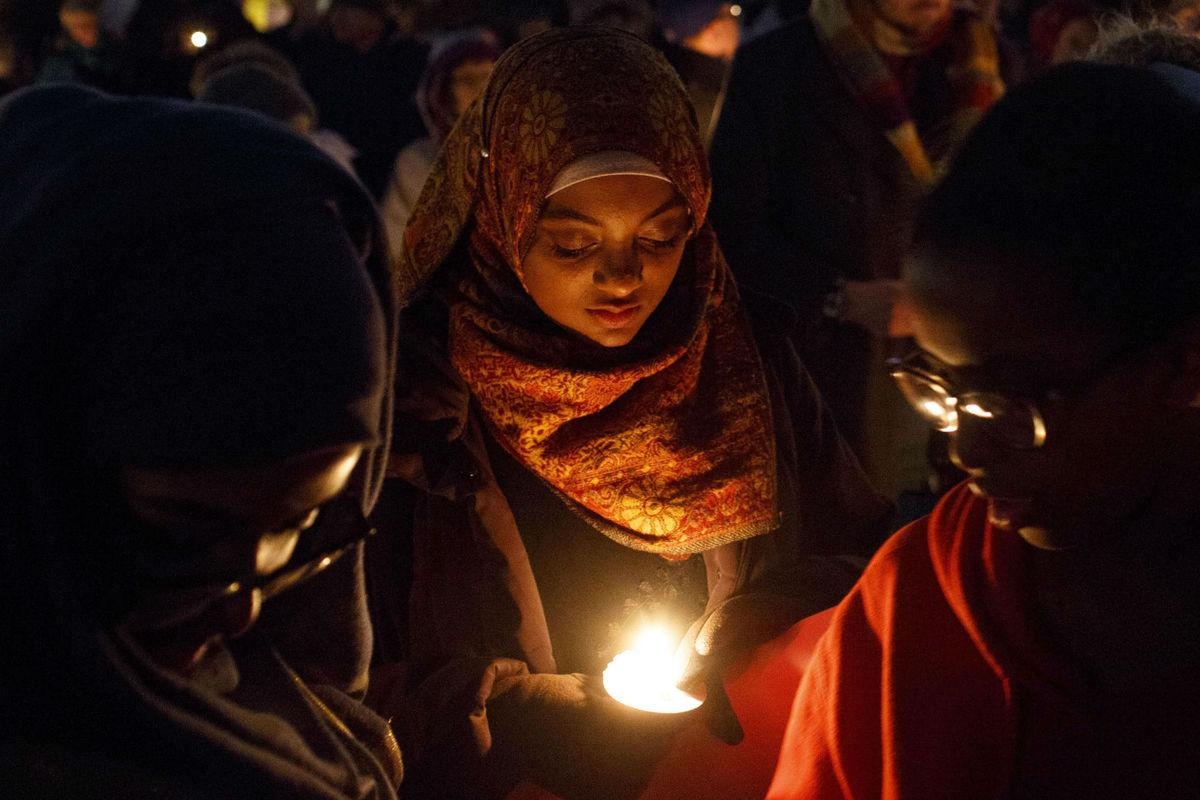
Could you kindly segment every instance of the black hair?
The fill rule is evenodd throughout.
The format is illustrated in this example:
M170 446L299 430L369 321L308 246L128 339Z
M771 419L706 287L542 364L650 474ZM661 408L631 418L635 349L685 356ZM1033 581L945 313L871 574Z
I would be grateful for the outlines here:
M942 268L935 274L953 279L956 270L979 269L1010 284L1049 287L1056 310L1077 322L1127 340L1160 338L1200 312L1200 101L1155 70L1086 63L1060 65L1010 93L989 112L962 148L943 181L931 192L917 223L915 247L918 263L932 260Z
M1158 20L1143 22L1127 16L1119 16L1102 21L1099 37L1086 57L1088 61L1106 64L1120 64L1146 68L1155 63L1168 63L1194 70L1200 70L1200 38L1184 31L1174 24Z
M301 81L298 71L288 58L282 53L269 45L256 39L243 39L234 42L217 51L207 55L199 60L194 67L190 84L191 92L194 97L200 94L206 81L213 75L231 67L243 64L252 63L272 72L280 79L299 85Z
M297 117L303 117L315 123L317 115L314 103L299 84L282 78L270 69L254 62L246 62L227 67L208 76L196 97L198 101L248 109L262 113L280 122L289 123Z

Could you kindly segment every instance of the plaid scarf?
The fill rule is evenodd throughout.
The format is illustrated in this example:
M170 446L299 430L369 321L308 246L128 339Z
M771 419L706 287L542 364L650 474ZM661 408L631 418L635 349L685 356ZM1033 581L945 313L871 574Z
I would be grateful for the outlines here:
M878 17L866 2L856 4L854 0L812 0L810 17L827 54L846 79L875 122L903 158L915 179L928 186L934 182L937 172L913 122L899 80L888 68L880 54L918 56L929 52L929 44L905 35ZM1003 94L1004 86L999 74L999 60L995 36L990 24L972 15L957 12L951 19L945 36L951 46L952 60L946 74L954 91L956 108L951 123L951 143L959 144L985 111Z

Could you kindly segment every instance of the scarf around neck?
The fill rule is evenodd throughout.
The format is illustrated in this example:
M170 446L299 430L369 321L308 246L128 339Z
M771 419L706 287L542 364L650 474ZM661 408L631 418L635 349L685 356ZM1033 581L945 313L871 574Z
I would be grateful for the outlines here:
M825 51L877 125L903 158L914 178L926 186L932 185L937 175L937 170L912 118L898 79L887 67L881 54L920 57L929 53L931 43L915 40L880 20L867 4L849 0L813 0L809 14ZM951 61L946 73L954 93L955 109L951 121L951 149L962 141L981 116L1005 91L999 71L999 56L994 32L989 24L971 14L954 13L945 32L939 30L951 48Z
M777 525L774 437L763 369L732 279L706 216L711 189L706 160L685 91L664 59L636 37L609 29L573 28L532 37L513 47L498 64L486 92L448 137L405 235L405 246L397 267L402 296L410 297L456 253L466 255L451 269L449 350L452 362L480 405L494 436L519 462L549 484L576 512L608 537L628 547L676 558L770 531ZM687 201L694 232L671 290L632 344L606 349L550 322L521 287L522 257L532 240L546 192L563 169L584 156L615 150L630 152L656 164Z

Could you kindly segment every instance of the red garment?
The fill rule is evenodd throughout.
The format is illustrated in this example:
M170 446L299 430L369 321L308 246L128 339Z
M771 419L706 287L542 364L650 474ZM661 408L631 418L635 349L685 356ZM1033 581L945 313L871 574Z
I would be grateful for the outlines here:
M725 689L746 736L737 746L729 746L715 739L700 720L681 730L668 750L659 761L653 775L637 800L759 800L770 782L788 718L787 704L779 700L793 695L818 641L832 619L834 609L828 609L801 620L776 638L759 646L725 672ZM560 800L558 796L525 782L508 796L506 800Z
M1089 687L1088 679L1039 635L1030 601L1028 545L1011 532L991 527L986 518L986 504L961 485L944 499L932 515L901 530L881 549L856 587L840 605L797 694L769 799L854 798L1129 797L1194 797L1200 786L1200 679L1195 669L1131 692L1105 694Z

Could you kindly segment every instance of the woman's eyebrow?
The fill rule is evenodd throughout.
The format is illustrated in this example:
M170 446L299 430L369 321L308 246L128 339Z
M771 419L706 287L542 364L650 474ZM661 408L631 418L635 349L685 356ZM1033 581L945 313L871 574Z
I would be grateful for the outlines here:
M574 209L564 206L551 206L545 210L541 216L541 220L566 220L577 221L599 227L602 224L597 220Z
M685 206L683 198L676 194L661 205L644 218L643 222L651 220L669 211Z

